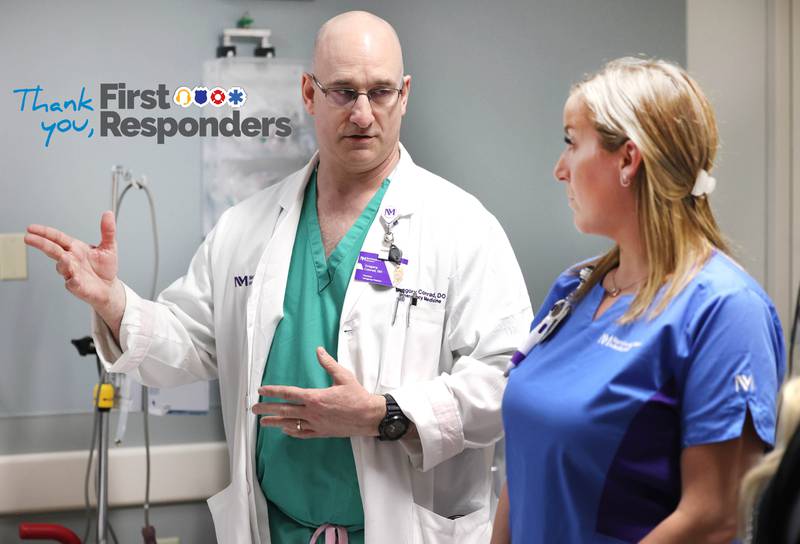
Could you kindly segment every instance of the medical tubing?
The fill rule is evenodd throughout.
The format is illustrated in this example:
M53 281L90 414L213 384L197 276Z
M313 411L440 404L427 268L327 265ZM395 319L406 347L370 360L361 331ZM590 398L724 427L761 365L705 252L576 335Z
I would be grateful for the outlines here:
M159 254L160 256L154 200L151 192L144 179L142 182L136 181L129 182L125 187L119 197L116 203L116 212L118 217L121 204L124 197L129 189L134 186L144 191L148 200L152 226L154 250L154 261L153 278L151 286L150 299L155 301L159 266ZM149 401L148 388L143 385L142 390L143 417L146 463L145 494L145 500L143 506L145 527L149 527L149 505L151 474L150 444L149 437Z
M157 232L157 225L155 211L154 200L148 186L143 182L135 181L137 182L129 182L123 190L117 202L117 217L119 213L120 206L125 195L130 188L134 186L143 190L148 200L152 226L154 249L154 259L153 280L151 286L151 291L150 300L155 300L156 291L159 266L159 244Z
M145 527L150 527L149 516L149 502L151 478L149 432L149 396L147 387L143 387L144 415L144 434L146 453L146 481L145 502L143 506L145 522ZM156 297L156 293L159 263L159 246L157 232L157 227L154 202L152 195L149 189L146 185L142 185L148 199L151 217L154 247L154 263L153 280L151 286L150 300L154 301Z

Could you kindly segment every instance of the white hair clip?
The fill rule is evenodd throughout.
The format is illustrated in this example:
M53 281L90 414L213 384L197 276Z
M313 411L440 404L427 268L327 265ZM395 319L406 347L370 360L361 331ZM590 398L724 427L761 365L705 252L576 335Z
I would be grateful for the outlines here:
M697 176L693 187L691 191L691 194L696 197L704 196L713 192L716 185L716 179L708 174L708 173L705 169L701 169Z

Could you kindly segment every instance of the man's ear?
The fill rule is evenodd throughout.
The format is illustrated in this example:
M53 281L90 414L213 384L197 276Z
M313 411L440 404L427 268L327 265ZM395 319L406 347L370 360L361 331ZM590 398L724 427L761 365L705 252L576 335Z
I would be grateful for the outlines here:
M314 96L317 89L313 80L310 74L304 73L301 79L301 93L305 109L310 115L314 116Z
M412 79L410 75L405 75L403 78L403 82L402 86L403 90L401 98L401 115L405 115L409 96L411 87L411 79Z

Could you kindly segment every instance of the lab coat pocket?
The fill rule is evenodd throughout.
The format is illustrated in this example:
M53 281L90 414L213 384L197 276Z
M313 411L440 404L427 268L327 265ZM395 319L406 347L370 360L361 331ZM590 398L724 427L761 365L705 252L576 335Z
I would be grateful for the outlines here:
M442 516L414 503L413 507L414 525L414 544L485 544L489 542L491 535L490 507L488 505L472 513L453 519Z
M439 375L439 358L442 348L443 327L446 310L442 307L429 307L418 305L413 306L409 304L398 316L397 322L390 332L381 370L380 385L384 391L399 387L404 384L430 380Z

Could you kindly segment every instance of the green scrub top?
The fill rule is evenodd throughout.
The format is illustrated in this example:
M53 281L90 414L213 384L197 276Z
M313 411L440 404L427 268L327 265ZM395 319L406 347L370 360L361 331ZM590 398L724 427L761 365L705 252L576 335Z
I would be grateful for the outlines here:
M358 255L390 181L386 178L361 215L326 260L317 213L316 170L308 182L293 248L284 300L284 316L276 329L261 385L292 385L304 388L326 388L332 386L332 379L316 359L316 348L321 345L337 360L338 334L344 298ZM363 543L364 514L350 438L297 439L284 434L277 428L259 426L256 452L257 476L267 501L271 540L276 543L307 543L316 529L326 523L347 527L350 541L356 544ZM278 400L261 397L261 402L274 402Z

